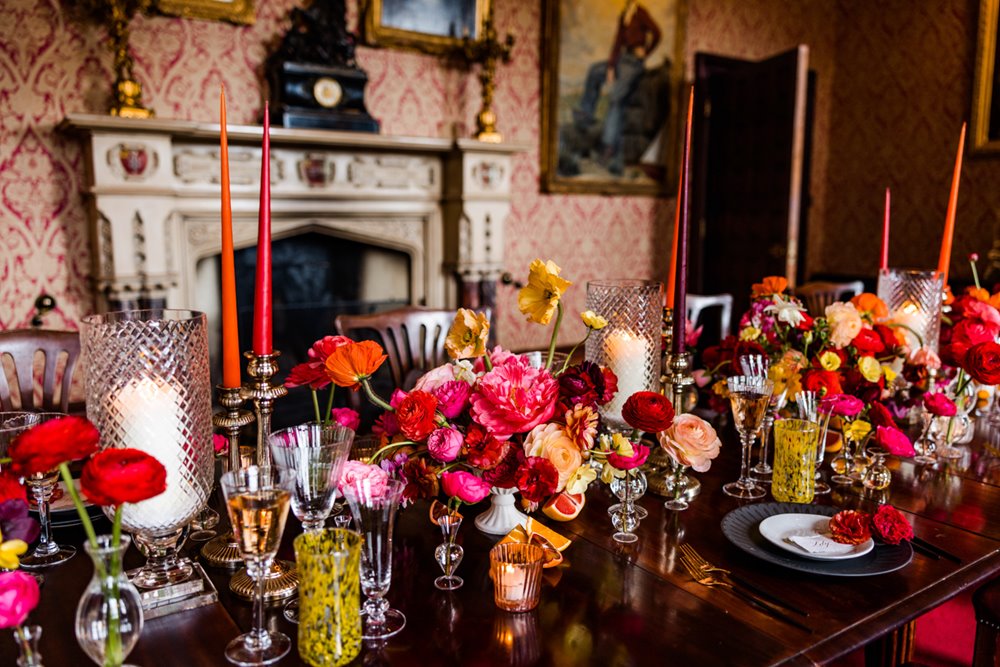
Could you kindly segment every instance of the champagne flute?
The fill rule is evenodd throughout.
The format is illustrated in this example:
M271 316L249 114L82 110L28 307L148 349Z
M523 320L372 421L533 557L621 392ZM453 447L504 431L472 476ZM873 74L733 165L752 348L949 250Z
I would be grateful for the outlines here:
M277 631L268 631L264 624L264 586L265 578L278 549L288 512L295 476L293 472L270 467L251 466L222 475L220 481L234 537L238 544L249 575L255 580L256 588L253 606L253 629L235 638L226 647L225 656L232 663L243 666L270 664L279 660L289 652L291 645L289 637Z
M302 522L303 532L315 532L323 529L325 521L330 515L335 502L337 485L352 445L354 431L338 424L322 424L312 422L271 433L269 440L274 466L280 469L289 471L294 477L294 491L291 497L291 507L294 514ZM298 623L299 600L295 598L284 607L284 616L291 622Z
M741 463L741 472L738 481L723 485L723 492L727 495L742 499L758 499L765 496L765 490L749 477L749 459L753 440L761 428L773 389L773 382L758 376L735 376L729 378L727 382L735 424L742 442Z
M32 553L20 559L21 567L31 570L57 565L67 561L77 553L75 547L59 545L52 537L50 505L51 498L58 483L58 468L34 474L25 477L24 482L32 492L35 500L39 517L40 535L38 543ZM66 417L66 413L52 412L29 413L7 420L3 425L6 432L20 432L54 419Z

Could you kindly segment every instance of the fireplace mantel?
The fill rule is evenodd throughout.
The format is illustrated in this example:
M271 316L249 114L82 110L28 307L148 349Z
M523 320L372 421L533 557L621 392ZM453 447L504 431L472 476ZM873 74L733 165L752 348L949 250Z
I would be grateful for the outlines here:
M503 273L504 224L510 210L512 156L526 147L472 140L390 136L333 131L273 128L271 132L271 193L272 231L275 239L312 230L405 252L411 257L410 301L432 307L494 307L496 279ZM166 306L184 308L194 305L196 262L220 252L219 125L156 118L140 120L77 114L67 116L59 127L81 138L86 154L93 286L99 309ZM234 240L237 249L256 245L262 127L228 126Z

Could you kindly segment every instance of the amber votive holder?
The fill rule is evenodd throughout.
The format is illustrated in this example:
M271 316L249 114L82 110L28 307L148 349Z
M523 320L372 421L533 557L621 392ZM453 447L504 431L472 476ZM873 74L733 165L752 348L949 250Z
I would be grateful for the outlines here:
M544 552L542 548L534 544L512 543L499 543L490 550L490 575L494 584L494 598L496 606L504 611L519 612L529 611L537 607L539 603Z

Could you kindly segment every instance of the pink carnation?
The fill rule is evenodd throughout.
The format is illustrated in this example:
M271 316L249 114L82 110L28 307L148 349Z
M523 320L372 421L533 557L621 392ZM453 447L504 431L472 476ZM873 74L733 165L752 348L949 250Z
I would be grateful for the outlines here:
M487 429L496 439L507 440L512 434L527 432L539 424L548 421L555 413L559 388L557 380L546 370L532 368L524 361L518 358L512 358L481 377L471 398L472 408L472 419Z
M330 415L334 422L346 428L356 431L360 428L360 416L358 412L348 407L333 408Z
M433 457L439 461L447 463L454 460L458 455L461 450L464 443L464 438L458 430L449 427L435 429L429 436L427 440L427 444L428 450Z
M472 386L464 381L456 380L450 380L436 387L430 392L438 399L438 409L446 419L453 419L463 412L467 406L468 401L472 391Z
M876 440L877 444L887 449L891 455L907 457L913 456L915 453L913 446L908 437L900 430L894 427L888 426L878 426L876 432Z
M388 473L378 466L353 460L349 460L344 464L338 485L338 489L343 493L345 488L364 488L366 484L370 486L370 496L376 499L384 496L389 479Z

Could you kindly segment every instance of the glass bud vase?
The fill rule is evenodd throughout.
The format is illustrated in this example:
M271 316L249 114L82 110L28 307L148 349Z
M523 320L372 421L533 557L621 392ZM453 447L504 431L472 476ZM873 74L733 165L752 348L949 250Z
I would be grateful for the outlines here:
M143 625L143 615L140 594L123 572L123 556L130 543L129 536L122 536L120 546L113 546L111 535L97 536L97 549L88 542L83 546L94 562L94 573L77 606L75 632L78 643L85 653L97 664L106 667L120 667L140 636Z
M28 625L26 626L18 626L13 629L14 637L20 653L16 663L18 667L44 667L41 654L38 645L42 632L42 628L37 625Z

